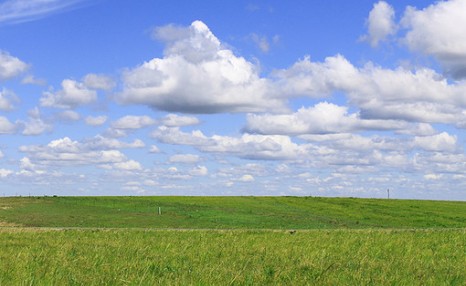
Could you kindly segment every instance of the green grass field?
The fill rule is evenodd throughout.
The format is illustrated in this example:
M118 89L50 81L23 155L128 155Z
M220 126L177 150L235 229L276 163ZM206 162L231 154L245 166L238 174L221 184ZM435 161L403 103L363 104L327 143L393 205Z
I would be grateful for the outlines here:
M101 227L124 228L197 228L220 229L317 229L366 228L461 228L466 226L466 202L395 200L336 198L287 197L45 197L34 197L32 198L0 198L0 222L30 227ZM163 215L157 215L159 206Z
M457 202L279 197L97 197L44 197L38 198L0 198L0 285L466 285L466 202ZM158 207L162 208L162 214L158 215ZM290 233L289 229L297 229L296 233Z

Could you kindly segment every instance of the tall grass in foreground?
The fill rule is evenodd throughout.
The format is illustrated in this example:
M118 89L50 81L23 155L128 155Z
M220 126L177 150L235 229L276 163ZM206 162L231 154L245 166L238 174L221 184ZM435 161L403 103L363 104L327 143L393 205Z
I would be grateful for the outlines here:
M298 231L294 235L284 231L212 231L200 230L180 231L158 230L41 230L17 228L0 228L0 285L217 285L422 285L466 285L466 230L324 230Z

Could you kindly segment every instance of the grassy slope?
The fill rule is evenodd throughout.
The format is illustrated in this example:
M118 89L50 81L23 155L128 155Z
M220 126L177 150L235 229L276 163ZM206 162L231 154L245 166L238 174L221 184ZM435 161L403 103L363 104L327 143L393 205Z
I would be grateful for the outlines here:
M360 199L342 198L278 197L56 197L38 198L0 198L0 222L28 226L65 227L132 227L155 228L238 228L261 229L320 229L343 228L461 228L466 227L466 202L395 200ZM158 207L161 207L162 215L157 215Z

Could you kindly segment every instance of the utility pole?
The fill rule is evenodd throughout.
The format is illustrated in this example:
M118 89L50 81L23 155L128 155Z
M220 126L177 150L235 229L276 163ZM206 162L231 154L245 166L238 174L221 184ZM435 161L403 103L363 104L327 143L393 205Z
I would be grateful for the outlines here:
M387 189L387 196L389 200L390 198L390 191L391 190Z

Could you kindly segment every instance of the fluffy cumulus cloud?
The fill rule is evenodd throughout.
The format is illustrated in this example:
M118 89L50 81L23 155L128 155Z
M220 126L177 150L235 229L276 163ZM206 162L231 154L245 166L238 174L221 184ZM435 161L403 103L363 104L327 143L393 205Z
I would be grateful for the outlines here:
M81 142L73 140L68 137L65 137L51 141L46 145L26 145L20 146L19 150L24 153L27 153L28 162L33 165L50 167L55 166L69 166L92 165L107 169L116 169L129 171L134 170L141 170L142 168L139 162L130 159L118 149L123 148L140 148L144 146L141 140L136 140L132 143L126 143L98 136L98 137Z
M306 96L314 98L328 97L337 92L343 92L351 103L360 109L360 117L364 119L400 120L416 122L459 124L465 121L465 115L466 100L464 96L466 89L466 82L462 81L450 83L445 77L431 69L421 68L410 70L403 68L387 69L368 63L361 67L356 67L341 55L326 58L324 62L313 62L308 58L299 61L289 68L284 70L275 71L277 89L282 89L290 96Z
M86 105L95 102L97 99L97 92L94 90L88 87L83 83L70 79L66 79L61 82L62 89L56 92L45 92L40 100L41 105L45 107L70 108L75 108L82 105Z
M166 44L164 58L155 58L133 69L127 71L123 77L124 89L118 94L117 99L122 103L147 105L157 109L174 112L197 113L249 112L284 109L283 102L273 97L269 96L272 91L267 80L260 77L256 66L242 57L238 57L230 50L224 47L203 22L195 21L188 27L167 26L156 29L155 36Z
M395 12L392 6L390 6L386 1L380 1L375 3L372 10L370 12L367 21L368 31L367 35L363 37L363 40L368 41L372 47L377 47L379 43L385 39L388 36L395 34L397 28L394 20Z
M0 50L0 81L12 78L24 72L28 69L28 65L19 59L15 57L4 51Z
M451 0L449 1L440 1L421 10L411 7L407 8L401 22L402 26L407 30L404 41L411 50L435 57L440 63L446 73L458 79L466 78L466 35L462 27L466 27L466 19L465 15L466 7L466 0Z
M454 152L460 150L457 141L457 137L449 134L443 131L442 133L430 136L426 136L420 137L416 136L414 140L414 144L419 147L428 151L446 152L449 153Z
M390 120L365 120L360 118L358 114L349 114L346 106L340 106L326 102L321 102L312 107L306 108L300 108L296 113L281 115L273 115L267 114L263 115L249 114L247 118L247 124L244 130L251 133L290 135L315 134L343 133L365 130L396 130L409 127L405 122Z

